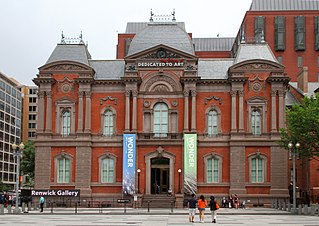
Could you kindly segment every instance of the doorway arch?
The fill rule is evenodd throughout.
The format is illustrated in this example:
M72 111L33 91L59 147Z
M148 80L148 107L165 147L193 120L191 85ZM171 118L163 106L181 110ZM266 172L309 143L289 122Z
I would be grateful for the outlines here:
M151 186L153 186L151 182L152 163L152 159L168 159L169 163L168 165L169 167L168 172L169 170L169 183L168 188L171 188L173 194L174 192L174 172L175 158L176 158L174 154L167 152L160 146L154 151L146 155L145 154L146 174L146 181L145 186L146 184L145 192L147 195L151 194Z

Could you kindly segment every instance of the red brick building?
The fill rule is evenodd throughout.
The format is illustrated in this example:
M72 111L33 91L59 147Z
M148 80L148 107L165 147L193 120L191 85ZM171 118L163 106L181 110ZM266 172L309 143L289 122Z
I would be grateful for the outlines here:
M295 102L292 94L287 89L290 78L289 73L296 71L280 64L271 49L274 43L267 44L262 36L260 41L248 41L250 34L250 12L247 12L244 22L246 31L241 30L236 40L232 38L193 38L192 34L186 32L184 23L176 22L174 18L169 22L128 23L126 33L118 35L117 60L93 60L82 40L77 44L69 44L63 39L55 48L45 65L39 68L39 75L33 80L39 87L39 100L38 123L36 143L36 189L81 189L81 200L101 200L114 197L121 197L123 193L138 194L140 201L147 201L155 195L171 193L180 206L183 198L191 192L208 196L212 194L221 197L236 193L243 199L249 199L254 203L270 203L272 198L287 199L289 181L288 152L278 147L279 129L284 127L285 106ZM129 175L126 171L126 159L132 168ZM126 146L126 138L132 139L132 143Z

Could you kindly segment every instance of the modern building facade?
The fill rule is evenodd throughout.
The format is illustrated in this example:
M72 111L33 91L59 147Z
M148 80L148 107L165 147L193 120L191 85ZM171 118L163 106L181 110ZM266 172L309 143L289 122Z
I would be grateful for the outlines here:
M19 144L21 141L21 126L22 104L22 96L20 91L18 87L20 85L14 80L1 73L0 74L0 179L4 184L14 186L16 179L16 159L14 156L14 152L11 146L14 143Z

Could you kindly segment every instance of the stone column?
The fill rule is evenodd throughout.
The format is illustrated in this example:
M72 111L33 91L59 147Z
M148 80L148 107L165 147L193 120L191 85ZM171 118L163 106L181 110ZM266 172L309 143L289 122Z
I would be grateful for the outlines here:
M91 147L77 147L76 150L76 161L75 184L75 188L81 190L81 197L85 196L89 196L91 193L91 167L92 151Z
M43 91L39 91L38 94L38 110L37 127L37 131L39 132L43 132L44 128L44 108L45 110L44 102L44 98L45 92Z
M85 92L86 98L86 102L85 119L85 131L86 133L90 133L91 131L91 92Z
M196 132L196 97L197 93L196 90L192 90L191 92L192 100L192 110L191 125L191 130L192 132Z
M125 131L128 132L130 131L130 95L131 91L130 90L126 90L125 97L126 95L126 101L125 116Z
M239 132L243 133L244 131L244 101L243 99L244 93L241 89L241 91L238 91L239 99Z
M45 132L46 132L50 133L52 130L52 93L51 91L47 91L46 94L47 99L46 108L46 125Z
M277 121L279 121L278 125L279 123L279 128L284 128L284 119L285 107L285 103L284 98L285 92L282 90L278 90L278 95L279 97L278 106L279 104L278 109L279 107L278 111L279 115L278 116L279 120Z
M35 188L38 189L49 189L50 187L51 179L50 181L51 175L51 148L49 147L36 147L35 150ZM55 176L56 172L54 172Z
M132 92L133 100L133 107L132 111L133 109L132 116L132 131L135 132L137 131L137 96L138 92L137 90L133 90Z
M246 193L245 182L245 147L230 147L230 188L229 192L232 194L244 194Z
M79 133L83 132L83 98L84 92L82 91L79 92L78 103L79 103L78 106L78 124L77 133Z
M277 90L271 90L271 133L276 133L277 131L277 113L276 104L277 106L276 100L277 94Z
M188 117L189 119L189 113L188 115L189 109L188 99L189 97L189 90L184 90L184 132L188 132L189 131L189 127L188 123L189 121Z
M236 115L237 107L236 99L237 97L237 91L232 91L230 92L231 96L232 103L231 110L231 132L237 132L237 125L236 127L237 119Z

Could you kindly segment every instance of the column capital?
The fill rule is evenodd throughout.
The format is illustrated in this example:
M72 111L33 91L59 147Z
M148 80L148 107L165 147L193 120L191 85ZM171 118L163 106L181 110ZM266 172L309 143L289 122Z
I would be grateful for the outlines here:
M273 97L277 95L277 90L273 89L271 91L271 96Z
M284 96L286 92L283 90L278 90L278 95L279 97L283 97Z
M138 95L138 91L136 90L132 90L132 96L135 97Z
M231 92L230 90L230 94L233 98L234 97L237 95L237 90L232 90Z
M52 91L46 91L45 93L47 97L51 98L52 96Z
M84 91L80 91L78 92L79 98L83 98L85 92Z
M244 95L244 91L243 90L239 90L238 93L239 97L243 97Z
M189 91L190 90L186 89L183 91L184 97L189 97Z
M87 98L91 98L91 96L92 92L90 91L85 91L85 94Z
M191 90L191 95L192 97L196 97L197 93L197 91L195 90Z
M131 91L132 90L126 90L125 92L125 96L128 97L130 97Z
M44 98L45 94L45 91L39 91L38 94L39 99L40 98Z

